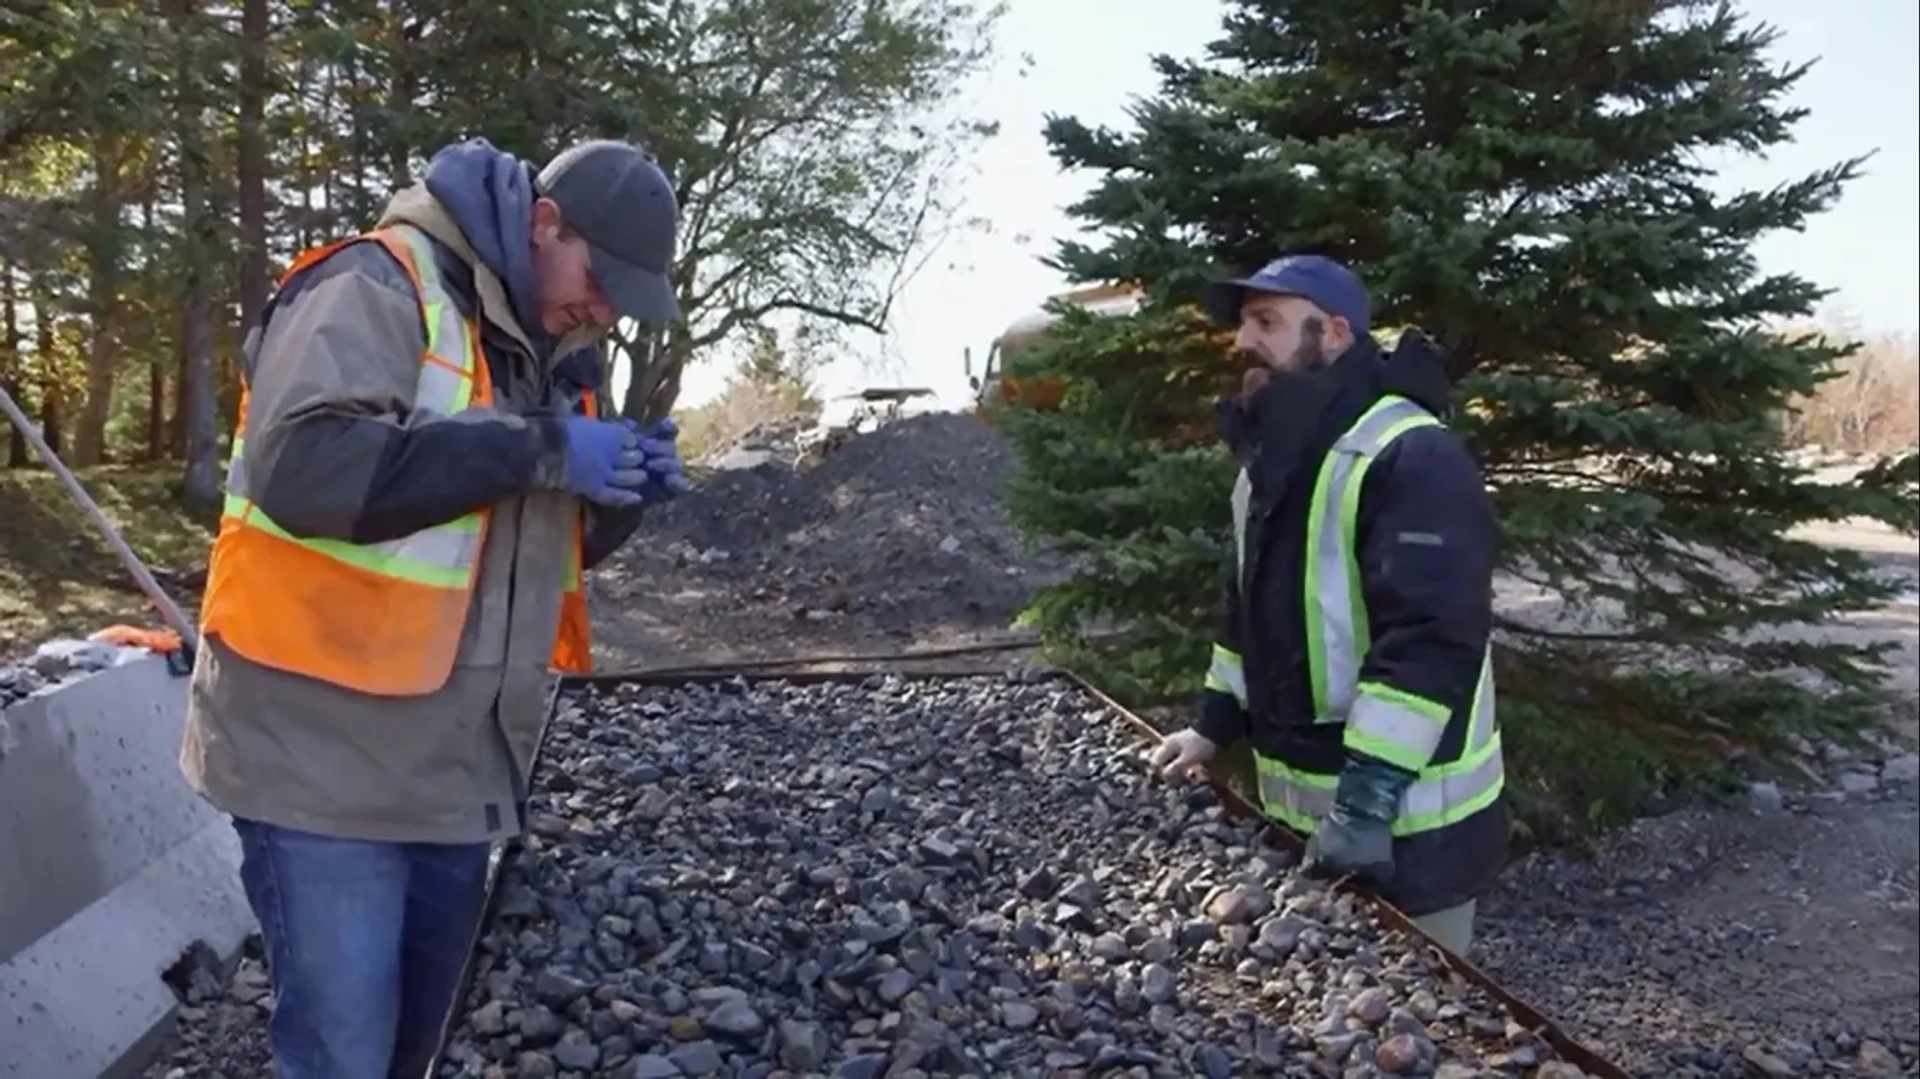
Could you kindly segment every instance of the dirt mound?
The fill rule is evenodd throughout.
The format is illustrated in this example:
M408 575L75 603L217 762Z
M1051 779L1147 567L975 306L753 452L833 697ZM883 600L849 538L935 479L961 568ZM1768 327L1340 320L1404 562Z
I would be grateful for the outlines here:
M816 425L814 418L807 415L793 414L760 421L718 443L701 455L695 463L707 467L736 467L731 463L746 455L760 455L783 462L791 462L796 458L803 436Z
M1015 467L1012 453L987 426L968 414L932 413L898 420L850 441L814 467L796 471L776 463L712 474L695 491L652 513L627 549L597 575L597 591L616 608L664 591L699 594L702 612L774 620L791 637L794 619L820 624L821 636L843 637L830 623L852 620L868 633L903 637L928 627L1001 629L1023 608L1036 584L1058 570L1053 560L1026 552L1002 512L1002 486Z

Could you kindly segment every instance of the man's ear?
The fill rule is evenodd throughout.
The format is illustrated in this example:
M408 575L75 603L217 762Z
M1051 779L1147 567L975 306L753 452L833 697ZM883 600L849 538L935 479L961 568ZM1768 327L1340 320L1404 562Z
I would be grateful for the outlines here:
M558 234L562 225L562 215L558 204L548 197L537 197L532 206L532 225L536 236L543 234Z
M1329 332L1326 350L1329 359L1339 356L1357 342L1351 322L1341 316L1329 316Z

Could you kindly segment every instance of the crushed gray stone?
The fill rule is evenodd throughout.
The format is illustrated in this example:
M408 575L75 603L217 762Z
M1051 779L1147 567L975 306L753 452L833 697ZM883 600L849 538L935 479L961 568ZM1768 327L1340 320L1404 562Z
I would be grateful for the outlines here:
M1068 683L986 678L925 682L875 678L862 685L760 683L588 693L568 703L549 736L531 842L507 867L499 919L482 941L465 1020L454 1031L440 1076L605 1075L631 1077L1204 1076L1578 1076L1485 995L1446 973L1435 953L1379 925L1364 903L1295 876L1290 856L1261 842L1253 825L1228 819L1205 788L1168 785L1151 774L1131 733Z
M545 749L526 848L512 858L438 1077L906 1079L940 1075L1099 1077L1287 1076L1575 1079L1582 1074L1489 998L1448 973L1430 950L1379 925L1363 903L1295 876L1291 858L1224 814L1207 790L1159 781L1127 731L1068 683L1024 678L813 684L729 682L697 688L587 691L564 702ZM1608 857L1537 856L1520 864L1484 912L1478 961L1639 1078L1910 1076L1920 1073L1920 1036L1883 987L1863 986L1851 1019L1819 1019L1829 1001L1785 1002L1757 963L1784 930L1702 918L1679 902L1688 875L1729 854L1689 816L1629 829ZM223 982L214 970L191 976L177 1045L146 1079L240 1079L268 1074L262 1034L271 1000L256 958ZM1808 860L1808 822L1850 827L1856 820L1792 807L1769 815ZM1875 901L1914 915L1910 877L1879 878ZM1840 803L1826 813L1885 813L1883 803Z

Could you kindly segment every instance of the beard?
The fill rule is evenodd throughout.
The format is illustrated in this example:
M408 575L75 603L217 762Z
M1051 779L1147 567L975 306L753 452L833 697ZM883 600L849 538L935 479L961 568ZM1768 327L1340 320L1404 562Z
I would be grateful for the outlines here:
M1308 318L1302 326L1300 342L1285 367L1292 373L1310 373L1320 371L1329 365L1330 359L1326 350L1325 333L1326 327L1320 318Z
M1244 403L1250 403L1257 394L1277 378L1283 380L1316 374L1326 369L1332 362L1326 350L1324 322L1317 318L1309 318L1302 326L1300 340L1290 355L1277 363L1264 352L1244 348L1236 351L1236 358L1247 367L1242 377L1239 398Z
M1243 375L1241 384L1240 397L1243 402L1250 402L1255 395L1266 386L1273 376L1273 369L1249 354L1242 353L1242 359L1251 359L1251 364Z

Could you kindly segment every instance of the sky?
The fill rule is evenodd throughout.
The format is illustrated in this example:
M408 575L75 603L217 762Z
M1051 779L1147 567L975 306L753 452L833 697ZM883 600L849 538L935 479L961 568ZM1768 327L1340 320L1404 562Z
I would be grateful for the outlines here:
M986 218L992 229L949 238L897 298L887 339L856 332L845 355L816 377L828 397L876 385L925 387L937 392L940 408L962 407L970 397L962 356L970 347L977 368L995 336L1067 284L1039 261L1076 228L1062 210L1089 186L1090 176L1061 173L1048 155L1040 129L1048 112L1124 127L1126 103L1157 89L1148 58L1157 52L1196 57L1218 33L1218 0L1176 6L1161 0L1010 0L997 35L998 62L964 92L975 113L1001 122L1001 133L985 147L964 193L963 213ZM1760 188L1786 182L1853 156L1879 151L1833 211L1812 220L1803 233L1780 233L1761 242L1756 252L1763 273L1792 270L1836 291L1825 313L1863 334L1920 330L1920 4L1905 0L1746 0L1744 11L1784 32L1774 51L1780 62L1819 61L1796 88L1790 104L1811 110L1796 130L1796 140L1765 159L1736 159L1717 164L1725 190ZM681 406L696 405L718 393L729 374L727 361L715 357L687 372Z

